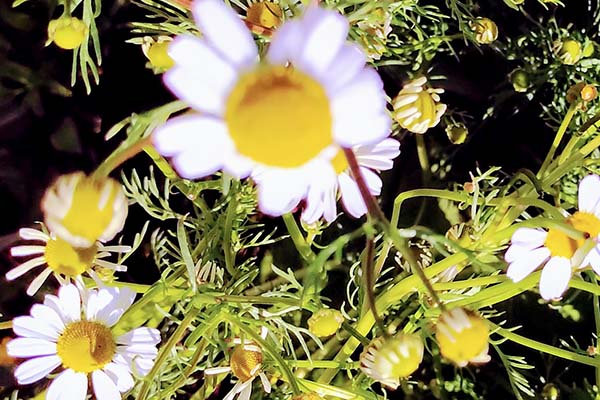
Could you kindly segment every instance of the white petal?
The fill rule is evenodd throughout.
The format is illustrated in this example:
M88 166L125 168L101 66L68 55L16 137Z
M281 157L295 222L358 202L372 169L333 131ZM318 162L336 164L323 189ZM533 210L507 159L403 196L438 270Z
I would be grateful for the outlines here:
M127 345L138 344L145 344L156 345L161 341L160 332L156 329L144 327L140 327L128 332L116 338L117 344Z
M22 246L16 246L10 249L11 256L16 257L20 257L38 254L43 254L45 251L45 246L35 245L24 245Z
M248 385L244 386L245 382L243 383L238 381L234 386L227 394L223 399L224 400L232 400L235 396L247 386Z
M260 211L271 216L279 216L292 211L298 204L305 195L308 188L307 182L298 174L285 169L281 169L269 168L269 170L262 172L259 180L255 179L258 187L258 203Z
M31 282L26 291L26 292L29 296L33 296L39 289L44 283L50 275L51 275L52 271L50 268L46 268Z
M38 230L30 228L21 228L19 231L19 235L22 239L29 240L34 240L46 242L49 240L49 236L46 234Z
M267 55L267 59L270 64L280 65L284 65L288 62L295 64L298 52L301 47L302 39L302 27L299 20L289 20L276 30L273 36Z
M30 310L31 316L44 323L49 327L58 333L64 329L64 323L62 319L54 309L45 305L39 304L34 304ZM13 323L13 330L14 328L14 321Z
M108 287L100 289L96 292L91 292L86 307L86 315L88 319L100 321L110 327L116 324L125 311L130 307L134 300L136 295L134 291L128 288L123 288Z
M141 356L147 358L151 358L157 355L157 349L155 345L151 344L134 344L126 346L118 346L117 352L125 357L131 356L129 357Z
M251 173L255 163L248 158L239 154L232 152L231 154L225 157L223 168L224 171L235 178L240 179L246 178Z
M86 398L88 384L87 377L84 373L77 373L70 369L67 369L55 378L48 389L46 396L46 400L85 400Z
M27 273L32 269L45 264L46 262L44 256L40 256L29 260L8 271L6 274L6 280L13 280Z
M103 368L105 373L109 376L116 385L118 390L123 393L131 389L134 385L134 381L132 376L128 368L122 365L115 363L109 363Z
M336 12L319 7L309 7L306 12L301 21L303 39L301 43L302 47L295 62L299 64L300 68L314 76L320 77L329 67L334 61L336 56L346 41L346 37L349 29L347 20L343 16Z
M331 95L340 90L351 83L361 71L365 68L366 58L365 54L359 46L354 44L347 44L343 46L335 57L335 60L323 74L322 81L327 88L327 92Z
M7 353L13 357L24 358L41 356L52 355L56 355L56 343L50 342L51 341L35 338L16 338L7 343Z
M13 318L13 330L15 334L23 337L34 338L52 341L57 341L59 334L59 332L53 324L49 324L45 319L35 318L28 316L22 316ZM55 312L46 307L48 309L58 318ZM51 319L53 314L48 314Z
M58 298L63 312L62 318L66 321L76 321L81 320L81 298L78 290L76 286L72 284L68 284L70 285L62 286L59 290Z
M526 258L521 258L510 264L507 270L507 276L515 282L519 282L527 276L543 263L550 256L550 252L547 248L543 247L531 251Z
M580 181L578 196L578 207L580 211L596 214L600 213L599 205L600 199L600 177L597 175L588 175Z
M61 364L61 358L55 355L49 356L39 357L28 360L22 363L15 369L14 374L19 384L24 385L39 381L45 377Z
M115 382L102 370L97 370L92 373L92 379L93 389L97 400L121 400L121 396Z
M250 31L246 27L237 14L221 0L200 0L193 3L193 12L195 20L205 38L214 49L218 51L220 55L239 67L245 67L255 62L258 56L257 49Z
M600 248L597 246L591 250L586 257L583 263L582 262L582 266L586 266L589 264L598 275L600 275Z
M252 386L253 385L249 384L245 386L244 386L240 393L238 397L238 400L249 400L251 396Z
M367 213L367 209L356 183L347 173L342 173L338 178L341 194L341 199L344 209L351 215L356 218L359 218Z
M331 221L336 218L336 212L335 195L337 192L337 179L334 168L330 167L322 171L324 173L315 180L309 183L306 199L306 206L302 214L302 220L309 224L313 223L326 214L326 220Z
M380 194L382 186L382 182L380 178L377 173L373 172L373 171L363 167L359 167L366 185L371 195L376 196Z
M396 140L391 138L387 138L374 144L353 147L359 165L367 167L376 170L387 170L393 168L393 161L400 153L400 143Z
M529 253L540 246L533 245L529 244L522 245L524 244L512 244L507 250L505 254L505 262L511 263L517 260L529 257Z
M530 245L534 247L538 247L543 245L545 241L547 236L547 232L541 229L527 228L519 228L512 234L511 242L526 245Z
M546 300L560 298L568 286L572 272L570 260L563 257L552 257L546 264L543 269L541 274L539 287L541 296Z
M266 393L270 393L272 388L271 389L271 385L268 379L265 374L261 372L259 375L263 388Z

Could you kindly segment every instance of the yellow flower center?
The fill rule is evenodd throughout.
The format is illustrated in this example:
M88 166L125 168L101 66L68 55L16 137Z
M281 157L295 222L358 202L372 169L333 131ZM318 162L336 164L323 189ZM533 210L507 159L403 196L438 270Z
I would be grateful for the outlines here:
M344 320L343 316L340 311L332 309L321 309L312 315L307 321L308 325L309 331L317 336L322 337L329 336L337 332Z
M554 257L560 257L571 258L574 254L578 247L577 241L569 237L567 234L560 230L551 228L548 232L547 237L544 244L550 251L551 255Z
M377 352L372 369L383 376L393 379L404 378L410 376L418 367L422 360L424 347L422 342L419 338L409 335L400 335L389 339L384 342Z
M170 68L174 65L174 61L168 54L169 41L164 41L162 42L156 42L151 45L147 51L147 57L154 68L161 69L165 70Z
M263 66L242 76L232 91L226 103L225 120L237 149L241 154L259 163L270 166L288 168L301 166L312 159L333 143L332 134L332 118L327 96L322 86L311 77L292 67L274 66Z
M488 345L489 328L482 318L474 314L466 312L460 309L455 309L448 313L442 315L436 327L436 338L442 355L446 358L460 365L465 364L470 361L481 355Z
M252 24L271 29L278 27L281 23L283 14L279 5L275 3L265 1L251 4L247 11L247 16L246 20Z
M576 229L582 232L589 234L590 237L597 237L600 233L600 220L594 214L583 212L578 211L573 214L567 221Z
M404 128L410 131L418 130L418 126L426 122L430 128L436 122L436 104L431 94L428 91L424 90L417 94L417 99L411 103L407 104L395 109L396 121ZM414 109L414 113L409 113L410 109ZM403 115L407 115L411 114L406 117Z
M79 47L87 35L88 29L84 22L74 17L65 17L50 22L48 28L48 33L49 39L55 43L58 47L69 50Z
M97 251L96 244L89 248L76 248L72 246L67 242L59 238L52 238L46 244L44 252L44 257L49 268L56 273L65 275L70 277L74 277L80 275L92 267Z
M58 339L57 344L57 353L61 360L65 368L70 368L76 372L89 373L102 368L113 359L116 351L116 344L113 335L109 328L102 324L95 322L82 320L67 325L65 329Z
M253 378L257 373L262 361L262 353L259 351L246 349L243 345L239 345L234 348L230 358L230 367L234 376L236 376L240 381L245 382Z
M334 157L331 161L331 163L335 171L338 175L345 171L345 170L349 168L346 157L343 151L342 150L338 150L338 151Z
M121 189L118 183L110 178L105 181L83 176L77 183L72 196L71 206L61 222L64 227L73 235L80 236L92 242L100 238L111 222L114 215L113 208L113 204L118 193Z

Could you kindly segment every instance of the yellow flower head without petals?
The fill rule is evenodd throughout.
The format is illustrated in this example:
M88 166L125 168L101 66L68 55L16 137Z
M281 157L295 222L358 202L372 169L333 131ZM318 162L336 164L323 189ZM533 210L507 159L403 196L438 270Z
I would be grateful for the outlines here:
M461 308L457 308L443 312L438 321L436 327L436 338L442 355L447 359L461 367L465 366L470 362L477 363L481 363L489 361L488 346L489 329L484 319L476 314Z
M91 176L86 176L82 171L60 176L47 190L42 199L41 206L46 224L55 235L76 247L90 247L97 241L105 242L113 238L123 227L128 211L128 204L120 184L111 178L95 178Z
M427 81L426 77L421 77L406 84L393 101L393 117L402 127L414 133L424 134L430 128L436 126L439 122L447 107L445 104L440 103L440 99L439 94L445 91L441 89L424 88Z
M495 22L488 18L478 18L471 22L471 28L474 32L475 36L475 40L480 44L489 44L493 42L497 39L498 35L498 28Z
M308 323L309 331L319 337L326 337L332 335L337 332L344 319L340 311L332 309L321 309L312 315L307 322Z
M48 38L47 45L53 42L60 48L69 50L74 49L80 46L88 33L88 26L82 21L75 17L63 17L49 22L48 29Z

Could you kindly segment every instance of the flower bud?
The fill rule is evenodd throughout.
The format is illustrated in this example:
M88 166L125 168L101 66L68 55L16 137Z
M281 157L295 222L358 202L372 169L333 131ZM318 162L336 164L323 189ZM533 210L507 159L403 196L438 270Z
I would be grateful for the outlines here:
M168 48L172 38L165 36L160 36L155 39L148 37L144 37L142 46L142 50L145 56L148 58L150 65L156 72L168 70L174 65L174 60L168 55Z
M464 143L469 133L467 127L462 123L455 123L447 126L445 130L449 140L453 144L460 144Z
M442 356L461 367L466 366L469 362L480 363L489 361L488 348L489 329L484 319L472 312L460 308L456 308L449 311L443 312L436 325L435 334Z
M516 92L526 92L530 85L530 79L529 75L525 70L521 69L516 69L510 73L509 78L510 82L512 83L513 87Z
M414 133L424 134L430 128L436 126L439 122L447 107L445 104L440 103L439 93L443 93L443 89L427 89L423 87L427 81L426 77L421 77L406 84L393 101L393 117L402 127Z
M470 23L471 28L474 32L475 36L475 40L480 44L489 44L493 42L497 39L498 35L498 28L495 22L487 18L478 18Z
M554 53L560 60L563 64L568 65L573 65L578 62L582 55L582 50L581 45L578 41L571 39L567 39L560 41L555 41L553 47Z
M421 337L401 333L389 338L380 337L375 339L365 348L360 357L360 368L366 375L388 387L395 389L399 386L400 379L409 377L419 366L423 357L424 347Z
M308 320L308 325L309 331L319 337L326 337L332 335L337 332L344 320L343 316L340 311L333 309L321 309L312 315Z
M60 48L69 50L74 49L80 46L88 34L88 28L84 22L75 17L62 17L58 19L50 21L48 27L48 40L46 44L53 42Z

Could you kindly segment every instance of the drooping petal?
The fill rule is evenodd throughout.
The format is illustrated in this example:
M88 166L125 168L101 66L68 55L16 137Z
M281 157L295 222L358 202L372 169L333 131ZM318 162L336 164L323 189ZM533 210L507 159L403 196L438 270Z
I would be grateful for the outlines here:
M70 369L66 369L53 380L48 389L46 396L46 400L85 400L86 398L88 384L87 377L84 373L78 373Z
M97 400L121 400L121 396L116 384L104 371L100 370L95 370L92 374L92 381L94 393Z
M38 267L46 263L44 255L34 258L27 261L10 270L6 274L6 280L13 280L25 274L34 268Z
M580 211L594 214L598 217L600 217L600 177L597 175L588 175L580 181L578 196L578 207Z
M205 39L221 56L240 68L245 67L252 63L256 62L258 55L257 49L250 31L246 27L237 14L221 0L200 0L193 3L193 12L195 20L201 31Z
M571 264L569 259L562 257L552 257L546 264L543 269L541 274L539 287L541 296L546 300L550 300L560 298L567 288L572 274Z
M61 358L55 355L51 355L49 356L37 357L26 361L22 363L15 369L14 374L19 384L24 385L36 382L44 378L61 364Z
M550 251L544 247L530 251L528 258L520 258L509 265L506 273L509 278L515 282L519 282L531 273L543 263L550 255Z
M27 295L32 296L37 292L51 274L52 272L51 268L46 268L31 282L26 291Z

